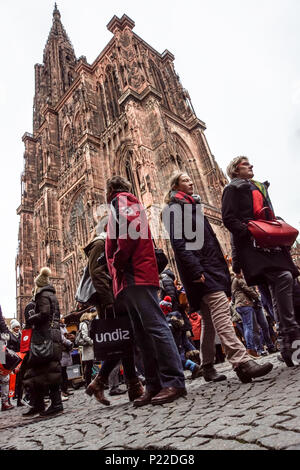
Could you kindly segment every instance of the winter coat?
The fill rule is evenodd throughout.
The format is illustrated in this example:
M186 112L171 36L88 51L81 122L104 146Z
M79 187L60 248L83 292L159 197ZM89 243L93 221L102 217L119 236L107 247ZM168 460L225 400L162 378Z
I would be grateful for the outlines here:
M71 351L73 347L73 343L71 340L67 339L65 335L68 331L65 325L61 324L60 326L62 342L62 351L61 366L64 367L72 366L73 364L72 358Z
M9 339L7 343L7 347L15 352L20 352L20 346L22 333L19 331L18 335L14 334L14 332L10 331L9 332Z
M62 355L62 346L60 330L60 312L58 302L55 293L54 286L48 285L39 290L35 297L36 306L35 311L36 313L29 318L28 321L29 326L33 328L32 342L36 333L46 338L51 332L51 323L54 318L54 323L53 328L58 331L53 344L54 354L52 360L42 365L35 365L29 354L27 366L23 381L24 385L30 388L39 388L51 385L56 385L61 383L61 367L60 363Z
M169 233L172 246L175 255L175 259L182 283L186 292L187 298L190 305L190 311L195 311L200 310L201 299L207 294L220 291L224 291L229 297L231 284L229 270L217 238L207 218L200 213L198 197L192 197L182 192L173 192L170 203L168 204L169 208L177 211L174 218L171 214L169 226L165 226ZM186 244L196 241L187 238L186 234L193 229L200 226L203 227L204 237L202 248L196 249L187 249ZM184 208L188 203L191 207L191 218L188 230L184 226ZM205 283L194 283L194 281L200 278L203 273L205 277ZM182 227L175 227L175 219ZM165 212L163 218L165 221Z
M89 361L94 360L93 340L89 337L89 331L88 326L90 322L86 320L85 320L80 323L79 329L80 329L82 336L83 340L84 338L85 343L82 347L82 361Z
M225 227L232 233L232 249L233 269L237 274L242 269L247 284L251 286L265 283L264 273L267 271L290 271L294 277L298 276L299 272L293 262L287 247L278 247L278 249L267 250L255 247L247 226L248 220L254 220L259 211L263 207L270 206L269 202L253 183L247 180L237 178L224 188L222 199L222 216ZM269 184L265 183L266 190Z
M254 307L255 303L259 302L259 296L255 289L251 287L248 287L244 279L240 278L234 278L232 284L232 295L234 298L234 308L241 307Z
M35 313L35 310L36 302L32 299L26 306L24 310L25 325L25 329L27 329L29 328L28 321L29 317Z
M8 327L3 317L1 306L0 307L0 334L3 333L7 333L8 335L9 331Z
M114 299L112 289L112 280L109 274L107 265L105 257L105 247L106 233L102 233L101 235L97 237L90 243L85 247L84 251L88 258L89 271L93 285L96 290L98 295L97 304L99 311L104 312L106 306L114 303ZM101 260L100 264L98 260Z
M114 193L111 199L111 212L108 223L107 239L106 244L106 257L109 271L113 281L113 291L116 298L126 288L132 286L152 286L159 287L158 269L150 230L145 211L142 205L133 194L125 192ZM134 234L132 232L134 226Z
M160 277L161 281L160 285L161 287L161 292L160 296L162 300L167 296L171 297L173 310L178 310L179 307L178 294L176 287L174 283L175 279L175 274L169 269L165 269L162 273Z

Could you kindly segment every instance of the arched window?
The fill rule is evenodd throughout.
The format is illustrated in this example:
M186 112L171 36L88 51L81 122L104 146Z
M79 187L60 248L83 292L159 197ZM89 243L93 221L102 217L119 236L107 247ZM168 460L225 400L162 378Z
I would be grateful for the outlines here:
M167 98L165 92L165 86L163 78L161 72L154 62L150 59L149 61L150 69L154 81L155 87L160 93L161 93L164 105L168 107L168 103Z

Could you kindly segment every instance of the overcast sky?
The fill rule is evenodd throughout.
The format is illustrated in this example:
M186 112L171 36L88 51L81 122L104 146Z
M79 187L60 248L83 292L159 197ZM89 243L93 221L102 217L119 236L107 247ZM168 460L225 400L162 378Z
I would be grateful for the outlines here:
M256 179L262 181L267 179L271 182L270 193L276 213L298 228L300 224L300 161L299 157L300 139L300 0L176 0L128 1L72 0L58 0L58 6L63 24L75 49L76 56L85 55L89 63L93 62L113 35L105 27L114 15L120 17L125 13L135 21L134 31L160 53L167 49L175 55L175 67L183 85L189 92L197 116L207 124L206 135L211 149L223 171L230 159L238 155L248 155L254 165ZM16 209L20 203L20 174L23 169L24 146L21 138L24 132L32 132L32 110L34 91L34 63L42 63L43 51L51 27L54 0L0 0L1 25L0 32L1 56L0 93L1 115L1 152L0 167L1 175L0 194L2 222L0 234L1 240L0 303L5 316L14 316L16 308L15 295L15 262L18 234L18 220Z

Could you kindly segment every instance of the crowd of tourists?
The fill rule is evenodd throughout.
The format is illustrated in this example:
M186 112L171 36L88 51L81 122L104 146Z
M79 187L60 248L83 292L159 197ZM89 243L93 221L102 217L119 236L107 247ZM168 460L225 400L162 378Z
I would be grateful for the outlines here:
M107 181L106 196L111 208L110 214L94 231L84 251L87 259L87 272L94 290L89 307L81 315L78 333L69 332L61 315L55 290L50 282L51 270L43 267L34 281L33 298L24 311L25 322L24 330L31 330L31 340L16 377L15 394L17 406L28 406L23 416L49 416L63 411L63 401L69 399L67 367L72 364L72 349L78 346L81 350L86 394L95 397L102 405L111 405L104 391L111 395L127 394L134 407L168 403L187 395L186 380L203 377L206 382L219 382L228 379L225 375L218 372L214 364L227 360L241 383L250 383L253 379L267 375L273 368L272 362L256 360L262 356L277 353L278 359L290 367L296 365L294 359L300 338L299 291L299 270L292 260L289 247L284 245L266 247L260 246L249 230L249 221L269 218L266 209L273 211L266 183L254 181L253 167L247 157L237 157L229 164L227 172L231 181L224 189L222 201L222 216L224 225L231 234L232 261L229 265L208 219L203 213L200 196L194 193L193 181L186 172L178 172L172 176L162 215L162 219L169 236L175 262L174 267L160 266L144 208L132 192L130 183L121 176L114 176ZM111 317L129 320L132 330L133 348L108 356L99 363L95 354L95 337L92 333L93 325ZM21 326L17 320L12 320L8 329L0 310L0 330L2 343L18 354L22 344ZM9 374L0 371L2 412L13 408L9 395ZM45 407L45 398L51 401L49 407ZM39 354L44 360L37 361ZM46 349L51 346L51 355ZM95 362L99 365L95 373Z

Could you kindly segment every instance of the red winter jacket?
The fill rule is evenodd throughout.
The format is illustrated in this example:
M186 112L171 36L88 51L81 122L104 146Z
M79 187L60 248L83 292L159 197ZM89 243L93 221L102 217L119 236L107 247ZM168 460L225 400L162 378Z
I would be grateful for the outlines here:
M111 202L111 212L108 223L106 246L106 255L108 268L113 281L113 290L115 297L122 292L122 290L130 286L141 285L159 287L159 281L157 264L150 230L145 211L142 205L133 194L125 192L122 192L113 194Z

